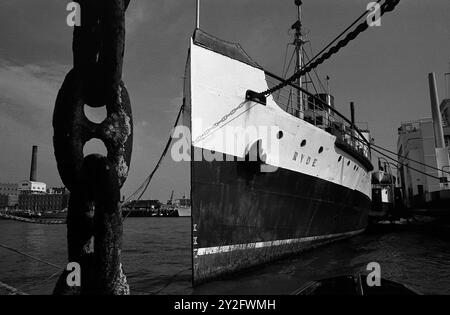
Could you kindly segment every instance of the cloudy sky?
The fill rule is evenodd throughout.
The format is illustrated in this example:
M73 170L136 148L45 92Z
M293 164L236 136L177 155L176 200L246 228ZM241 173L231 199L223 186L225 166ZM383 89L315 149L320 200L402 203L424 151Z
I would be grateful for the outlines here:
M426 74L436 71L440 98L445 96L443 73L449 71L450 51L450 2L446 0L402 0L397 10L383 17L381 27L371 28L319 68L320 76L331 76L331 87L339 110L347 115L350 101L355 101L357 121L367 121L378 144L392 149L396 147L397 128L401 122L431 116ZM61 185L53 154L51 121L56 95L66 73L70 70L72 60L71 45L72 29L66 25L66 0L0 0L0 182L15 182L28 178L31 148L34 143L39 146L39 179L53 186ZM182 99L183 74L189 42L195 24L195 0L132 0L127 13L127 38L124 69L124 80L130 92L135 122L135 135L133 157L129 178L123 190L126 196L139 185L153 168L164 146ZM288 32L296 13L292 0L202 0L201 29L229 41L239 42L253 59L270 71L278 74L282 71L285 48L291 37ZM304 22L313 51L317 51L342 30L364 10L368 2L364 0L304 0ZM167 200L173 188L179 196L189 190L187 166L166 159L145 197ZM94 118L103 115L98 111L89 111Z

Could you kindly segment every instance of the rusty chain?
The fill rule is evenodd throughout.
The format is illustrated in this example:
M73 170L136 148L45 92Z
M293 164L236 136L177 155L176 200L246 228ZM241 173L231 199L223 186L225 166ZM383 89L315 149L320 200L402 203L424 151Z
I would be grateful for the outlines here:
M125 12L131 0L80 0L81 16L81 26L75 26L73 37L73 68L67 75L57 96L53 118L54 135L53 140L58 170L62 180L71 193L69 202L67 222L68 256L69 261L79 263L81 268L81 287L68 287L66 280L68 272L63 272L54 290L54 294L129 294L129 288L121 264L122 228L122 216L120 206L120 189L126 180L130 164L132 150L133 126L130 99L126 88L122 80L122 70L125 40ZM102 140L107 149L107 157L95 154L84 157L83 148L86 142L94 138ZM107 116L104 121L98 124L89 121L84 113L84 105L95 107L106 106Z
M214 129L218 127L223 123L225 122L232 116L240 109L248 103L246 100L245 102L241 102L238 106L235 107L212 125L208 128L200 135L193 141L193 144L196 144L201 141L208 137ZM256 105L256 103L254 103L248 110L252 108L252 107Z

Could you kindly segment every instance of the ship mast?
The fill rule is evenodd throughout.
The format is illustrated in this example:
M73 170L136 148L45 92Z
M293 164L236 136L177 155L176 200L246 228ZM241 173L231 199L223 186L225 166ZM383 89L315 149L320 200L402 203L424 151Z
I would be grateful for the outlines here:
M200 0L196 0L196 29L199 29L200 27Z
M302 33L302 9L301 11L302 1L300 0L295 0L295 4L297 7L297 21L292 25L291 29L295 30L295 37L294 42L296 58L295 72L298 72L303 66L303 45L304 43ZM299 113L299 117L303 119L304 113L303 94L300 88L297 92L297 106ZM296 84L301 88L303 83L302 77L298 77Z

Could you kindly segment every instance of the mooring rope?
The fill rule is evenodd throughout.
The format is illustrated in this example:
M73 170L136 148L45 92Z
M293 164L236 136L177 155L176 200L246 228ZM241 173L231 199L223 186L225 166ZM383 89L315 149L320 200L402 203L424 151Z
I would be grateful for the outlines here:
M29 295L25 293L18 289L6 284L2 282L0 282L0 287L1 287L12 293L9 295Z
M161 292L174 282L175 279L183 272L192 270L192 268L190 267L179 271L171 276L165 284L157 290L149 294L151 294L156 295Z
M184 103L180 108L171 132L161 155L156 165L152 171L139 187L123 202L123 205L129 203L137 195L139 195L135 201L139 201L148 188L151 181L154 175L159 168L162 162L168 151L173 140L173 136L172 136L174 128L178 125L181 115L184 109ZM130 213L129 211L126 216L122 219L125 220Z
M65 268L62 267L57 265L28 254L24 252L13 248L0 243L0 247L11 251L21 255L29 258L47 265L50 266L57 268L61 270Z

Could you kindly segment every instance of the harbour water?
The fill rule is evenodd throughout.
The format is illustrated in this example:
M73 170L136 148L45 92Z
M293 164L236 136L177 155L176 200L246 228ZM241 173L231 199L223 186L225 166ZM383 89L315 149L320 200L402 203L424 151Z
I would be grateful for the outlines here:
M289 294L311 280L361 272L366 273L365 268L369 262L378 262L381 266L382 277L403 283L424 294L450 294L450 247L447 239L416 229L414 231L406 229L394 231L370 232L289 258L275 262L229 278L211 282L195 288L191 288L190 218L127 218L124 225L123 265L133 294ZM67 262L66 255L66 225L40 225L0 219L0 243L63 267ZM54 267L48 266L0 247L0 281L31 294L50 294L60 271Z

